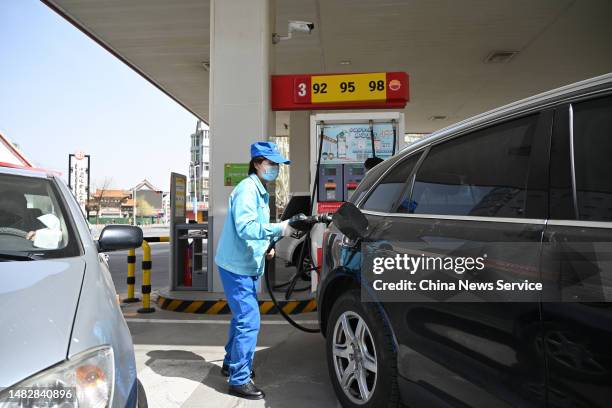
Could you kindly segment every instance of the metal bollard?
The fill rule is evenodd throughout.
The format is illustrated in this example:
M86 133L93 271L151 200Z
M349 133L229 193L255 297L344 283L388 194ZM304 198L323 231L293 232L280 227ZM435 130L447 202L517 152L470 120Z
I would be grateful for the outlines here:
M127 272L127 285L128 297L122 301L125 303L134 303L139 301L141 299L134 297L135 275L135 264L136 262L135 249L131 248L133 249L129 249L127 260L128 269Z
M150 306L151 280L151 269L152 265L151 256L151 250L149 245L147 241L143 240L142 243L143 254L142 269L142 291L143 307L137 310L138 313L150 313L155 312L155 309Z

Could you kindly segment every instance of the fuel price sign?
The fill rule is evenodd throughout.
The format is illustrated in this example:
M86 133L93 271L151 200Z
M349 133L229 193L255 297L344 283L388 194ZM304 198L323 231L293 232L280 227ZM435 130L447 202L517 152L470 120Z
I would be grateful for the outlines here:
M378 72L374 73L299 75L281 75L272 77L272 110L279 110L344 109L403 108L408 100L408 75L403 72Z
M386 87L386 73L373 73L371 74L333 75L315 76L311 76L311 103L357 102L358 101L385 101L387 98Z

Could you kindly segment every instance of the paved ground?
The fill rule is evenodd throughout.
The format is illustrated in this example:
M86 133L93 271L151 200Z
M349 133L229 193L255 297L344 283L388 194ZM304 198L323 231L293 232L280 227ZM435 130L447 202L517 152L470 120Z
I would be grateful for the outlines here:
M139 377L147 393L149 406L153 408L194 407L271 407L290 407L294 408L321 407L340 407L329 382L324 354L325 341L320 334L310 334L297 331L277 316L264 316L258 342L258 350L255 358L256 382L266 393L266 399L258 401L250 401L228 396L226 380L220 374L228 325L228 316L203 316L157 310L154 314L144 316L135 314L136 305L124 306L124 310L133 338ZM317 317L311 313L300 315L299 320L314 325Z
M301 332L288 325L280 316L263 316L255 360L256 382L266 393L265 400L251 401L232 397L227 394L227 382L220 374L230 315L215 316L199 315L158 310L154 314L141 315L135 312L142 305L138 304L121 305L133 337L138 374L147 394L149 406L153 408L195 407L202 408L247 407L294 408L325 407L340 408L329 380L325 358L325 342L321 335ZM152 275L153 289L167 286L167 271L169 248L168 243L153 243L152 248L153 266ZM127 252L109 253L109 264L118 293L125 294L126 260ZM299 315L298 320L316 326L316 313ZM141 260L142 252L137 250L137 266ZM137 272L137 293L140 286L140 273Z

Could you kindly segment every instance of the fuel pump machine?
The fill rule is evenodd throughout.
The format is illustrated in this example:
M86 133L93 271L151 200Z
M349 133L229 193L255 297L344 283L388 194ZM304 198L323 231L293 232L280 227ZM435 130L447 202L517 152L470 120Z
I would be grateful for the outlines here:
M365 174L365 167L361 162L356 164L347 164L343 165L343 179L344 193L343 191L344 201L349 200L359 184L363 178Z
M365 109L404 109L409 99L408 73L402 72L370 72L368 73L273 75L271 79L271 107L273 111L316 110L338 110L339 113L323 113L310 115L310 169L312 214L304 215L314 224L301 247L303 252L308 247L314 265L308 267L309 271L318 271L322 263L322 242L325 229L331 218L325 215L333 213L350 198L365 175L364 161L372 156L387 159L400 150L404 137L404 115L397 111L382 111L370 112ZM298 271L288 284L286 300L304 271L304 264L300 261ZM294 326L310 333L318 330L304 328L294 322L279 308L282 315ZM311 276L311 290L315 292L318 282L318 274L314 272ZM271 294L269 274L266 272L266 282ZM305 255L302 251L300 259Z
M365 160L375 156L385 160L398 152L404 133L404 114L399 112L361 112L357 113L332 113L311 115L310 124L311 144L311 180L318 180L316 201L313 210L318 214L335 212L345 201L349 200L366 173L364 165ZM322 237L325 226L319 223L311 230L312 250L311 255L317 269L321 263L322 245ZM317 276L312 274L312 290L316 290ZM319 153L319 146L323 147ZM320 164L317 169L318 160Z

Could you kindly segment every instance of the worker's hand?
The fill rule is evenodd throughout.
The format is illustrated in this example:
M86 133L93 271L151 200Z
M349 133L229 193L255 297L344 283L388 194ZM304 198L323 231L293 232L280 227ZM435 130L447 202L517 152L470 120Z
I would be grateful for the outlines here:
M290 236L296 232L296 229L289 225L290 220L285 220L280 223L281 225L281 236L286 237Z
M36 231L29 231L26 236L26 239L34 241L36 233Z
M267 253L266 254L266 259L268 260L272 260L274 258L275 254L275 249L273 248Z

